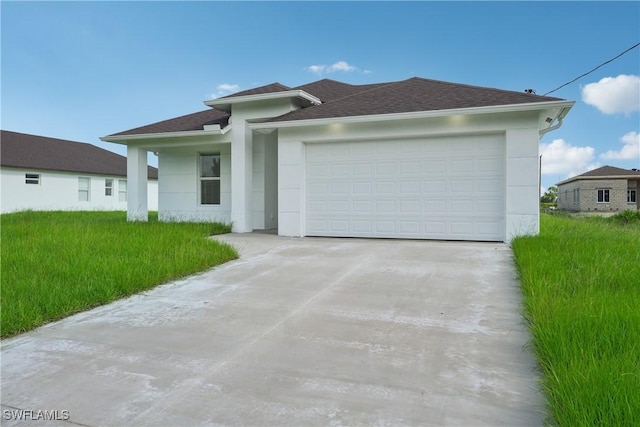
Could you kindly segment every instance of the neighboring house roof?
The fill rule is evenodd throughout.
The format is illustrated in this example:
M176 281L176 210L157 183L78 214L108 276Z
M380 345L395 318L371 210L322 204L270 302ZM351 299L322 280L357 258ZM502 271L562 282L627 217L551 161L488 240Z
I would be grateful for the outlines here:
M43 170L127 177L127 161L126 157L91 144L2 130L0 134L0 166L5 167L38 170ZM158 169L148 166L148 178L158 179Z
M353 85L328 79L324 79L292 88L278 83L274 83L228 95L220 99L257 95L295 90L301 90L319 99L322 103L293 111L278 117L267 119L266 122L275 122L403 113L411 112L445 110L535 103L564 100L559 98L540 96L532 94L414 77L403 81L361 85ZM222 128L228 124L229 115L222 111L214 110L207 115L203 112L188 115L121 132L109 136L133 135L166 132L177 132L191 130L202 130L205 124L220 124Z
M607 165L567 179L558 183L560 185L583 179L591 180L594 179L640 179L640 170L636 169L624 169Z

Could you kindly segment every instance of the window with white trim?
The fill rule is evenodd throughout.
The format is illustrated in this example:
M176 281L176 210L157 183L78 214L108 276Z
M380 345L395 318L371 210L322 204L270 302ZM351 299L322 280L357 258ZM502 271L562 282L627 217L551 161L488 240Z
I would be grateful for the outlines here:
M90 178L86 177L79 177L78 180L78 200L81 201L89 201L90 199Z
M636 203L637 201L637 195L636 190L627 190L627 203Z
M113 179L111 179L107 178L106 180L105 178L105 196L112 196L113 194Z
M30 184L39 185L40 183L40 174L34 174L26 173L25 176L25 184Z
M598 189L597 192L597 203L609 203L610 201L610 190L608 189Z
M199 165L200 170L199 174L200 178L200 204L205 205L220 205L220 153L215 153L213 154L201 154Z
M126 202L127 200L127 180L121 179L120 179L118 184L119 198L119 202Z

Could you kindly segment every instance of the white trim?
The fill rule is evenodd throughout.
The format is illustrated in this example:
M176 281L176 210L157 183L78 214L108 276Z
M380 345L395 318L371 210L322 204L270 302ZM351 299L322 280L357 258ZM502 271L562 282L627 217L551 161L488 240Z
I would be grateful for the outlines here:
M544 102L495 106L476 107L440 110L383 114L340 117L284 121L280 122L271 122L249 123L248 126L251 130L275 128L301 127L304 126L334 124L339 123L360 123L421 118L428 118L441 117L459 114L484 114L543 110L553 108L569 108L576 103L573 101L550 101Z
M204 130L170 132L155 133L111 136L100 137L100 140L107 142L122 143L126 144L127 141L133 140L156 139L165 138L188 137L206 136L225 135L231 128L231 124L221 129L219 125L206 125Z
M211 107L222 106L227 106L236 103L247 102L251 102L294 97L304 99L315 105L321 104L320 99L302 90L290 90L284 91L248 95L224 98L219 98L211 100L203 101L204 104Z

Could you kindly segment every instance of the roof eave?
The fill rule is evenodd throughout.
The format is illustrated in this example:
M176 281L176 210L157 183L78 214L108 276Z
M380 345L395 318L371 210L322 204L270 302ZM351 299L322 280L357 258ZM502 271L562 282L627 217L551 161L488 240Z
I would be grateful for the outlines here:
M494 106L475 107L452 109L397 113L353 116L297 120L253 123L248 125L250 129L255 129L282 128L341 123L360 123L384 121L413 119L416 118L431 118L448 116L458 114L462 115L483 114L546 110L551 109L569 109L576 103L573 101L546 101L542 102L519 104L513 104Z
M232 104L240 103L253 102L286 98L300 98L307 101L312 105L317 105L321 103L320 99L302 90L287 90L289 91L270 92L270 93L248 95L226 98L221 98L204 101L205 105L224 111L229 112Z
M166 138L187 137L208 136L225 135L231 128L231 124L221 129L220 125L205 125L203 130L168 132L163 132L142 134L122 135L112 135L103 137L99 137L101 141L117 143L126 145L128 141L153 139Z
M581 180L599 180L622 179L636 179L640 180L640 175L633 175L614 175L592 176L576 176L559 182L555 185L562 185Z

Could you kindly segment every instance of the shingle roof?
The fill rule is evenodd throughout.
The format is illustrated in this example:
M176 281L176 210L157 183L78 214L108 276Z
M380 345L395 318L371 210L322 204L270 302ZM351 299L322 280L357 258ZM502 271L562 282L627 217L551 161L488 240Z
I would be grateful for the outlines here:
M292 88L276 82L263 86L231 94L220 99L251 95L280 92L295 89L304 91L320 99L323 104L306 107L265 121L272 122L401 113L519 104L552 101L563 101L563 99L519 92L440 81L414 77L406 80L392 82L360 85L348 84L329 79L324 79ZM228 124L229 114L219 110L211 109L203 112L191 114L118 133L110 136L115 136L198 130L202 130L204 125L217 123L224 127Z
M505 90L460 84L414 77L406 80L378 85L368 85L361 91L312 107L291 112L287 114L267 120L269 122L372 115L441 110L541 102L550 101L560 101L561 99Z
M72 172L127 177L127 161L126 157L91 144L46 137L2 130L0 134L0 166L27 169ZM158 179L158 171L155 167L148 166L148 178Z
M318 81L299 86L294 89L302 90L317 97L324 103L338 99L381 86L383 86L390 83L384 83L361 85L353 85L329 79L323 79Z
M219 124L222 129L228 125L230 114L225 112L213 109L198 112L162 121L147 125L124 131L111 135L112 136L131 135L187 131L202 130L205 125L210 125Z
M576 178L581 177L591 177L614 176L636 176L640 177L640 171L631 169L624 169L607 165L587 172L577 176Z
M251 89L250 89L235 93L219 98L217 99L223 99L236 97L243 96L254 95L279 92L291 90L292 88L281 84L276 82L270 84Z
M640 179L640 170L636 169L626 169L610 166L607 165L564 180L558 183L558 185L564 184L583 179L593 179L609 177L618 177L623 179L636 178Z

